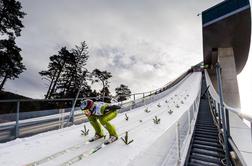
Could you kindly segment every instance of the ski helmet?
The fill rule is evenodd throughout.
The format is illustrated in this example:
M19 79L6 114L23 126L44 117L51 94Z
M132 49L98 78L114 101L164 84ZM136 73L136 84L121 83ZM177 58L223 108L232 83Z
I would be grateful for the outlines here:
M81 110L90 109L91 109L94 104L94 102L92 100L88 99L83 101L82 101L80 106Z

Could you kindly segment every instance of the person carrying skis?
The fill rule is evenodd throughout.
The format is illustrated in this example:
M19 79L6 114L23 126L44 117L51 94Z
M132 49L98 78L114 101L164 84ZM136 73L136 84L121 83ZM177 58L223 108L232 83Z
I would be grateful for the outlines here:
M105 141L105 144L108 144L113 142L117 140L118 139L118 135L115 128L109 121L113 119L117 116L117 110L121 108L120 106L116 105L110 105L109 103L99 102L95 102L89 99L82 101L80 107L83 112L87 117L89 121L93 127L95 131L95 136L88 140L91 142L92 142L99 139L104 137L104 134L102 130L101 125L102 125L106 128L109 133L110 136L108 140ZM99 119L99 123L98 121Z

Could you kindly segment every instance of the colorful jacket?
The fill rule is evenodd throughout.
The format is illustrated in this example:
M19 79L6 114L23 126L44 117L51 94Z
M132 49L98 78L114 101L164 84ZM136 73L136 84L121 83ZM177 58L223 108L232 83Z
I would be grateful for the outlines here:
M91 111L92 115L99 116L101 116L109 112L116 111L116 110L122 108L119 106L115 105L111 105L107 103L101 102L95 102L94 105L94 107Z

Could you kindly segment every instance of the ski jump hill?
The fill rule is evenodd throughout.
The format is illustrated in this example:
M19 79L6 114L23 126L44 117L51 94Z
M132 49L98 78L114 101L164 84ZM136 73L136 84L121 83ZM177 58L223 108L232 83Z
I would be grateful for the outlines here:
M251 128L252 116L243 112L240 108L239 94L236 75L244 68L247 59L250 44L251 22L250 5L248 0L227 0L202 12L203 44L203 62L194 66L175 80L154 92L140 94L141 98L135 98L136 94L130 99L124 102L117 117L111 121L119 133L119 139L110 145L103 145L104 138L91 143L87 140L94 135L94 130L77 106L70 112L63 112L53 115L28 119L19 121L19 105L21 101L8 101L17 103L17 122L0 123L0 138L6 138L15 135L14 140L0 144L0 165L7 166L64 166L68 165L81 166L95 166L99 165L106 166L173 166L177 165L202 166L217 166L221 165L236 166L252 165L252 132ZM47 131L37 134L28 132L40 130ZM74 123L69 127L64 126L65 121ZM57 130L48 129L53 125L57 125ZM243 34L240 38L236 34Z

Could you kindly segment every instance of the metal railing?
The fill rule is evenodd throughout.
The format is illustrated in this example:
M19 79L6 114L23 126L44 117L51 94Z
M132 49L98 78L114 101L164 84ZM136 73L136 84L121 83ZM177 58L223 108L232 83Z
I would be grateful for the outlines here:
M196 121L198 113L200 101L201 87L200 85L199 88L194 90L199 91L193 100L192 104L187 106L186 110L179 110L183 112L183 114L177 119L179 120L174 121L172 126L167 130L166 147L168 150L164 159L161 165L161 166L172 165L184 165L184 161L185 162L188 149L189 148L192 135Z
M205 69L205 75L207 86L209 86L208 92L210 103L210 107L212 111L213 109L213 114L215 115L215 119L218 126L219 131L222 135L224 140L224 144L223 146L226 156L225 156L227 164L230 165L230 151L233 150L236 154L239 160L239 161L242 165L246 165L246 164L243 158L235 144L230 134L230 130L229 113L230 112L234 113L236 115L243 121L244 119L250 122L250 123L252 127L252 116L244 113L239 110L241 109L229 107L224 101L222 93L221 74L220 72L221 68L219 64L217 64L216 67L219 94L217 94L213 86L210 78L207 71ZM252 131L251 129L251 133L252 135Z
M71 105L70 103L72 103L72 108L74 108L72 115L78 119L72 118L72 124L79 124L86 121L86 119L78 109L79 101L85 98L66 98L64 99L29 99L7 100L0 100L0 104L7 103L14 103L10 105L16 108L15 119L11 122L4 123L0 123L0 132L1 130L0 138L0 142L4 140L5 141L11 140L20 137L24 137L24 136L36 134L42 132L64 127L67 121L71 120L71 114L69 114L70 109ZM172 81L163 87L155 90L141 93L132 94L129 100L121 102L114 104L118 104L122 106L122 109L118 112L124 112L132 109L138 107L145 105L149 103L157 100L161 98L171 91L175 87L179 86L180 83L187 77L190 72L188 70L179 77L173 81ZM22 108L21 105L27 102L35 102L58 103L59 109L50 110L44 111L40 111L44 115L33 116L33 118L25 117L21 116L25 113L21 113L20 109ZM48 130L40 130L36 126L43 126L44 129L46 124L49 126L47 126ZM26 127L29 128L30 126L34 126L32 129L34 132L22 129ZM88 99L98 100L102 98L92 97L88 97ZM67 109L63 104L68 103L68 105ZM111 98L110 96L108 97L101 97L104 98ZM75 100L77 101L77 106L76 104Z

